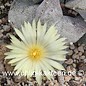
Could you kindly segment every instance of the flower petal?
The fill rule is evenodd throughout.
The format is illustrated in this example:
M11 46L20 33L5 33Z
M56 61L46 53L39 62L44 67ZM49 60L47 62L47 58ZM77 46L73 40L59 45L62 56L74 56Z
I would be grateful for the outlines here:
M27 49L27 47L24 47L24 49L22 45L21 44L22 48L18 47L12 44L10 45L5 46L10 49L14 50L18 51L17 50L22 52L23 49L23 51Z
M16 28L14 28L14 29L17 34L26 45L27 45L27 40L26 42L24 35L20 32L22 31L20 31Z
M39 85L41 85L42 79L42 74L41 67L39 63L40 62L38 62L35 68L35 76L37 81Z
M36 23L35 18L32 23L32 27L35 31L36 29Z
M54 56L55 55L47 57L49 59L59 61L65 61L66 59L64 55L56 55Z
M50 42L47 41L52 41L58 39L58 35L55 34L57 34L57 30L56 30L54 25L52 25L48 30L45 35L44 38L45 42L44 40L45 44ZM50 38L51 38L51 39L50 40Z
M52 70L53 71L54 70L52 66L49 64L48 64L46 60L48 59L43 59L42 62L43 66L44 64L46 68L47 67L48 70Z
M47 69L44 64L40 63L42 64L40 64L43 71L46 76L50 81L52 77L52 76L50 72L51 71Z
M28 55L25 53L21 53L23 52L19 53L12 52L8 52L4 54L6 55L10 56L9 55L17 57L26 56Z
M65 70L63 66L59 63L53 60L47 59L49 60L46 60L51 66L59 70Z
M28 43L35 44L36 42L36 30L34 30L29 22L27 23L25 23L25 31L27 31L23 34L26 34L26 38L28 42ZM28 35L27 36L27 34L28 34Z
M40 38L42 30L42 26L40 20L39 20L37 24L37 42L38 44L41 40L41 36Z
M12 40L11 40L14 45L20 48L23 48L23 50L26 46L23 42L19 41L15 36L11 35L10 36Z
M9 61L9 64L12 64L17 62L21 60L26 58L27 57L22 57L20 58L15 58Z
M21 66L22 68L22 65L26 64L24 63L29 59L27 58L23 59L22 61L18 62L19 63L15 66L14 70L18 70Z

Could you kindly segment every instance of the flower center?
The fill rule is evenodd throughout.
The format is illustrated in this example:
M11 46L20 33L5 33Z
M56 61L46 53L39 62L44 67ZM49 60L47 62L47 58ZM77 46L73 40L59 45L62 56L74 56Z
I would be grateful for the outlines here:
M38 45L33 45L30 49L29 47L28 56L32 61L37 61L41 59L43 56L44 58L44 48L42 46Z

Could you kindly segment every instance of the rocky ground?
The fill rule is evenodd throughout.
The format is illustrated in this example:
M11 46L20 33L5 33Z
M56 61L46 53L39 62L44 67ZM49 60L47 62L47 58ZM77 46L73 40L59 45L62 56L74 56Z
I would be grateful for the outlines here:
M49 81L48 79L47 81L47 78L43 76L42 85L43 86L86 86L86 46L85 44L75 43L74 44L70 44L69 47L68 52L69 50L69 52L66 58L68 59L63 63L63 64L66 70L63 75L64 76L60 76L56 74L54 74L54 80ZM20 76L19 77L14 75L15 74L10 74L11 71L12 73L13 67L11 67L11 66L7 64L7 60L4 60L4 53L8 51L8 50L5 46L10 43L9 33L15 34L11 25L8 21L8 12L12 1L10 0L1 0L0 3L0 86L38 86L37 82L36 81L34 76L28 80L27 81L26 77Z

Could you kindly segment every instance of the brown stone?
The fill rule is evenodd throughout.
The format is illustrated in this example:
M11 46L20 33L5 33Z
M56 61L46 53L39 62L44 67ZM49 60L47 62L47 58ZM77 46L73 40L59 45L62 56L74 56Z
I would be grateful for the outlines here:
M73 53L73 50L69 50L68 56L69 55L70 57Z
M77 54L73 54L72 58L74 59L78 59L79 57L79 55Z
M8 22L7 18L2 18L2 23L5 24Z
M57 80L52 81L54 82L54 86L60 86L59 83L58 81L57 83Z
M81 47L78 47L78 51L82 52L83 53L84 53L84 49L83 46L79 46Z
M79 52L78 55L81 56L82 56L82 52Z
M0 18L0 26L2 24L2 20Z
M77 70L71 65L66 67L68 68L65 70L69 71L74 72Z
M66 70L68 71L71 71L71 67L69 66L68 65Z
M81 77L75 76L75 80L78 81L82 80L81 79Z
M70 85L66 82L65 81L64 86L68 86Z
M86 50L86 44L84 47L84 50Z
M86 44L82 44L80 45L84 47L85 45Z
M64 78L67 83L70 79L71 81L72 76L68 76L70 75L64 77Z
M13 80L15 83L22 82L21 80L21 76L15 76L14 75Z
M86 59L84 59L84 63L86 63Z
M84 53L84 56L86 56L86 50Z
M69 59L64 62L67 64L72 64L73 62L73 60L71 59Z
M86 82L86 74L84 74L83 79L84 82Z
M65 81L64 78L64 77L65 76L62 75L58 76L58 81L60 85L61 86L63 86Z
M78 48L74 49L74 51L77 55L78 53L78 49L76 49Z
M86 71L86 63L82 62L77 64L77 68L80 70Z
M68 82L69 84L69 86L78 86L78 84L74 81L72 80Z
M54 86L54 83L51 81L49 85L50 86Z
M74 63L73 62L73 67L76 68L76 64Z
M83 55L79 58L84 60L85 58L85 56Z

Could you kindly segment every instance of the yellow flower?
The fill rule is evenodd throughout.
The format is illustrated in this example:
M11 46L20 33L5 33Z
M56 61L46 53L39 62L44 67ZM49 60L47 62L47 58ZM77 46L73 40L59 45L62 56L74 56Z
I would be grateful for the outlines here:
M10 49L11 49L9 53L8 51L5 55L8 55L4 58L6 59L10 59L9 63L14 66L15 66L14 71L16 71L17 74L23 73L24 76L31 77L35 71L36 80L37 80L40 85L41 81L41 74L38 73L44 72L44 73L48 79L51 79L52 75L50 74L50 70L53 71L55 70L53 69L64 70L64 67L59 63L56 61L64 61L65 59L65 54L68 52L64 50L68 47L66 46L65 45L65 38L60 38L60 35L59 35L57 30L53 24L49 29L47 29L47 25L46 24L42 25L41 24L40 19L36 25L35 19L34 21L33 19L32 25L28 22L29 23L24 22L24 26L21 27L21 31L15 28L14 28L16 33L20 38L20 40L15 37L16 36L10 35L12 43L6 47Z

